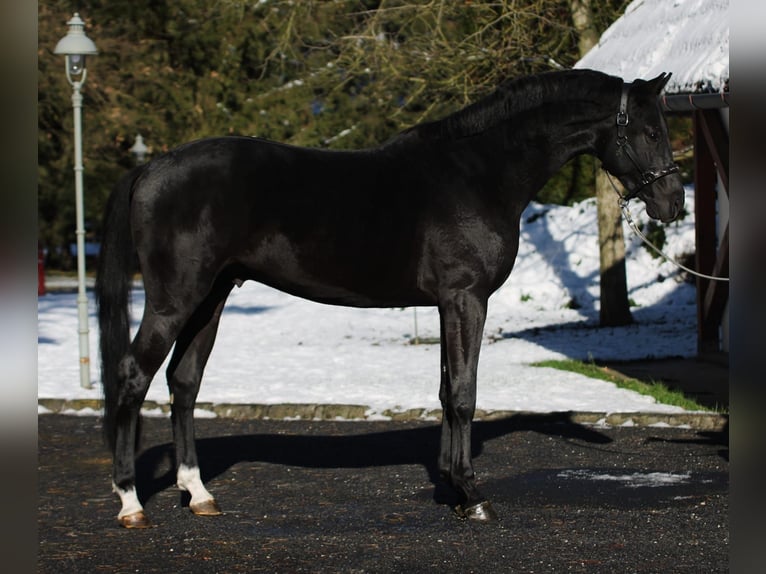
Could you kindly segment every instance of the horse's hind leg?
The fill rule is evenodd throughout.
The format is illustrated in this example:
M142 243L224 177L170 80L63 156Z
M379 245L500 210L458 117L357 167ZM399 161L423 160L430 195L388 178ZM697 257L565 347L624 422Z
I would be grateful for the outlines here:
M146 311L143 320L127 354L120 362L120 383L115 412L115 428L113 474L113 489L120 497L122 506L118 516L119 523L128 528L143 528L151 526L136 493L135 454L138 424L140 409L154 375L163 362L174 342L183 320L180 316L160 316Z
M210 294L192 316L179 337L167 373L167 377L171 400L171 413L177 465L177 486L191 495L190 510L198 515L218 515L222 513L213 497L203 485L200 474L195 445L193 412L204 368L213 346L221 314L227 297L233 286L219 281Z

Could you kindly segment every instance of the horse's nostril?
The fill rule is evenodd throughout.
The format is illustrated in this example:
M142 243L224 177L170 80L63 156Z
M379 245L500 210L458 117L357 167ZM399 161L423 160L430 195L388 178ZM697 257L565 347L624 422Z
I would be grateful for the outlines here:
M681 214L683 207L684 203L684 199L682 195L682 197L675 199L673 203L673 219L675 219Z

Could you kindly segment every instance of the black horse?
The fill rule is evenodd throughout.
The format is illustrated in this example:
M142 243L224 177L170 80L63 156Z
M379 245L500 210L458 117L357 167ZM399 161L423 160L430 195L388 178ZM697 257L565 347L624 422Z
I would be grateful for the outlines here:
M217 504L201 482L194 442L193 408L227 295L245 280L259 281L297 296L324 303L360 307L437 306L440 314L442 430L438 466L460 499L459 513L474 520L494 519L493 508L477 488L471 456L471 425L475 407L477 367L489 296L509 277L518 251L520 214L553 173L573 156L591 153L628 189L625 199L640 197L651 217L670 222L683 206L683 184L674 164L658 96L670 76L630 82L590 70L547 73L508 81L484 99L444 119L411 127L379 147L354 152L299 148L249 137L219 137L187 143L130 172L116 187L108 202L97 282L103 384L105 395L105 432L114 457L113 485L123 504L118 519L126 528L149 525L135 490L135 451L140 407L154 375L175 343L167 372L178 470L177 485L191 494L190 509L197 514L220 514ZM145 288L145 310L136 336L130 341L128 300L132 266L136 253Z

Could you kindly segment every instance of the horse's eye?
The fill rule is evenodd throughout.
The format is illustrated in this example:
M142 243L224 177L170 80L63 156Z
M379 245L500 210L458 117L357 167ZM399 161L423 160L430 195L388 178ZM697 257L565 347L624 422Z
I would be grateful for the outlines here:
M654 128L647 128L646 131L646 136L650 142L656 142L660 140L660 135L658 130Z

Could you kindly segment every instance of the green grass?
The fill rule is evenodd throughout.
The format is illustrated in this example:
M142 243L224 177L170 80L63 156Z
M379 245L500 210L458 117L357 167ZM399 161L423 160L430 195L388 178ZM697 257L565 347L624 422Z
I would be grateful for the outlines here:
M574 360L548 360L531 364L532 366L547 367L578 373L585 376L614 383L618 387L637 392L643 395L651 396L661 403L681 407L687 410L700 411L710 411L712 410L685 396L682 392L669 389L664 383L658 382L647 383L636 379L630 378L590 362L585 362Z

